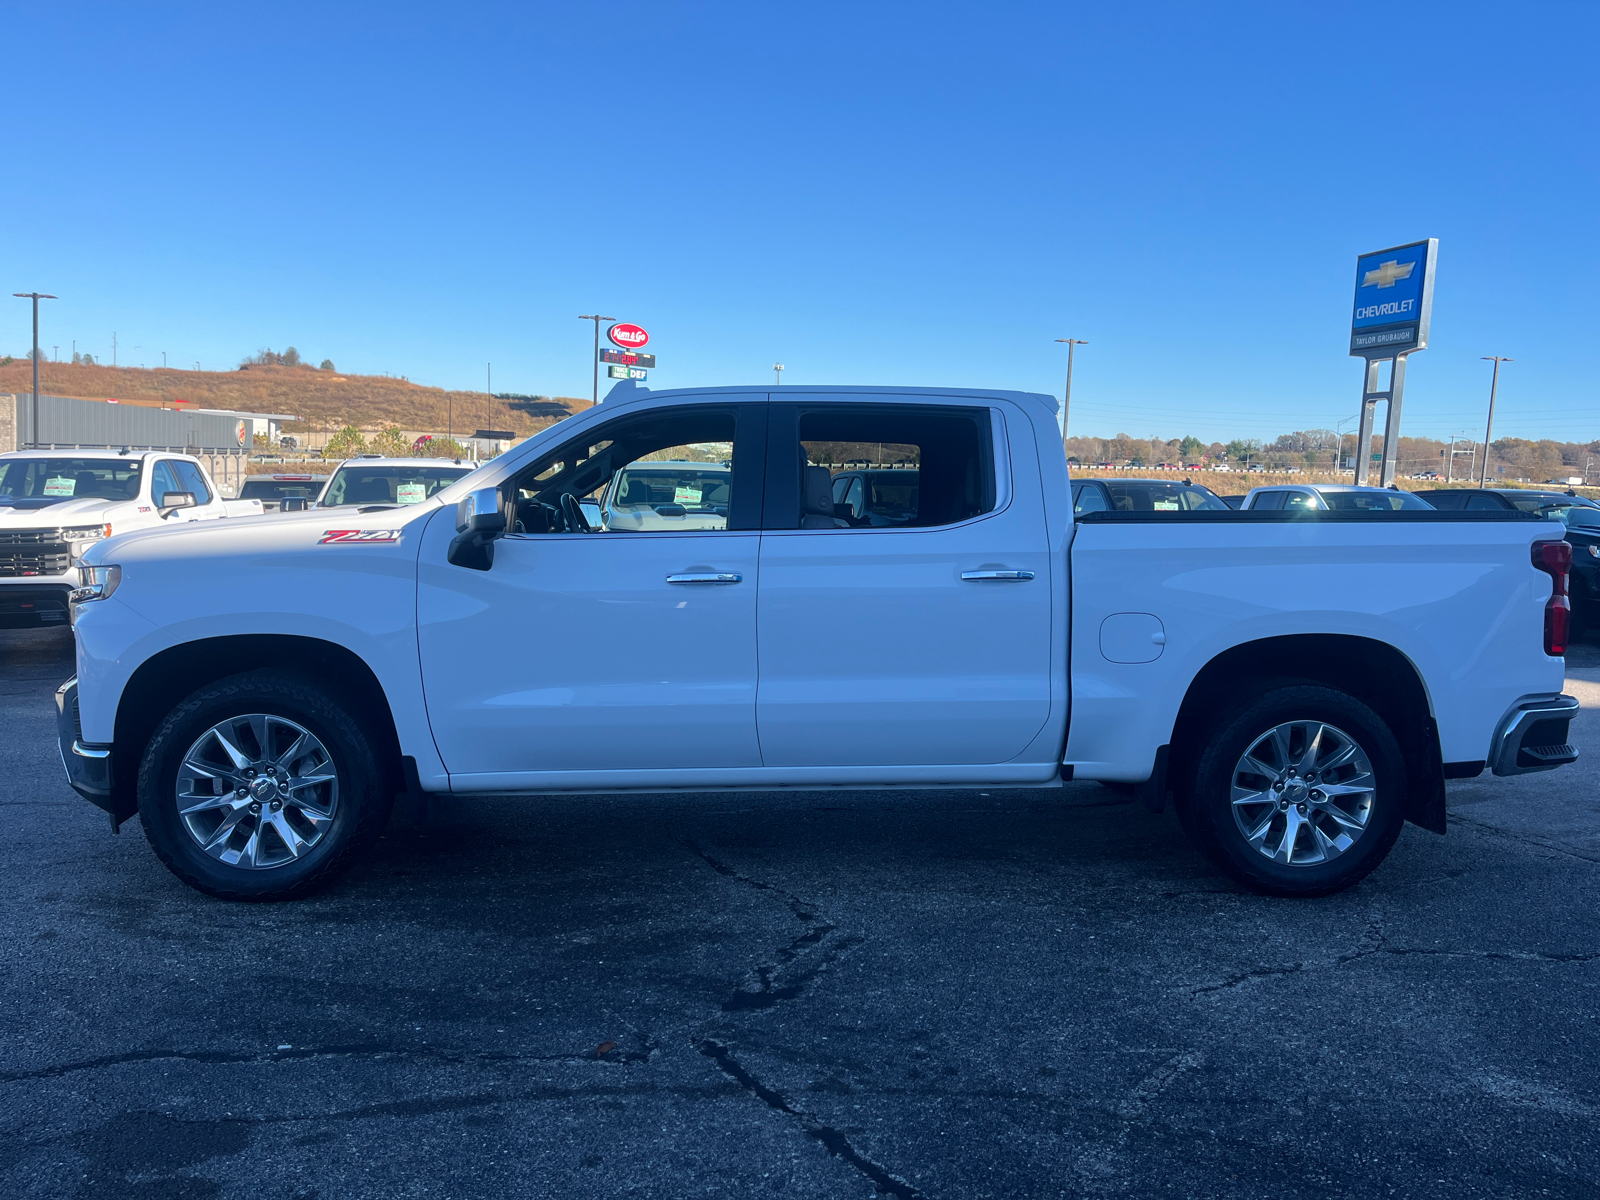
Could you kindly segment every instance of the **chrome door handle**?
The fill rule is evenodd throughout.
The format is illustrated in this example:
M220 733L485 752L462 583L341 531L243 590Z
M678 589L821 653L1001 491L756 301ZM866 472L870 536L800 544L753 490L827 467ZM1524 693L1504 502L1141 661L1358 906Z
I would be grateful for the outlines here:
M670 584L733 584L742 582L742 574L729 572L718 573L714 572L693 572L689 573L673 574L666 577L666 581Z
M962 581L1009 581L1016 582L1032 580L1035 576L1033 571L999 569L1001 570L979 570L962 572L961 577Z

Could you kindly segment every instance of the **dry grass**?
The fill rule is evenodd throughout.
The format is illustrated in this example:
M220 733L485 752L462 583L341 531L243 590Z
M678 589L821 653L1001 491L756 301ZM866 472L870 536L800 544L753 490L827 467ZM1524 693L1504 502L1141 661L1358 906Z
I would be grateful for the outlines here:
M384 376L343 375L304 367L253 366L245 370L218 372L91 366L45 362L40 367L40 390L49 394L90 398L194 403L197 407L298 415L304 421L286 426L286 431L318 433L348 425L371 431L392 424L408 429L446 430L453 409L453 426L458 434L482 427L512 430L522 438L587 405L587 401L557 397L545 403L493 401L483 392L451 392ZM0 392L30 392L32 364L20 359L0 367Z

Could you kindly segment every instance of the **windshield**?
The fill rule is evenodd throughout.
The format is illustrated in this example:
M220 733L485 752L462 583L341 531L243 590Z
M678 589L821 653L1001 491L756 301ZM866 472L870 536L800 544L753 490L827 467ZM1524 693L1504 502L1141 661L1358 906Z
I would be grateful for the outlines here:
M286 498L298 498L315 499L326 481L325 477L298 480L249 479L242 485L239 495L239 499L253 499L265 501L280 501Z
M1337 511L1370 511L1433 510L1433 506L1421 498L1409 492L1381 490L1343 492L1325 491L1321 493L1324 501L1330 509Z
M620 473L611 498L612 507L619 510L649 506L659 512L664 506L676 506L688 514L726 516L730 490L730 473L727 469L709 470L698 464L650 464L631 464Z
M1108 490L1114 511L1188 511L1197 510L1230 511L1221 499L1205 487L1191 484L1150 481L1106 481L1103 486Z
M39 507L71 499L91 498L124 501L136 498L139 492L141 459L63 457L48 459L17 459L0 465L0 504L14 505L24 501L34 501L26 507Z
M407 466L380 463L366 464L357 462L345 464L334 474L318 506L325 507L421 503L447 485L469 473L472 468L450 464L435 467L431 465Z

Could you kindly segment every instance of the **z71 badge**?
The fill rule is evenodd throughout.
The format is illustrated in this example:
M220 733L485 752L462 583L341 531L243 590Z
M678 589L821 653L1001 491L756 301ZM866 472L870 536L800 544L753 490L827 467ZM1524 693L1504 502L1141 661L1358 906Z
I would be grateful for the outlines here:
M402 531L397 529L384 530L380 529L356 530L326 530L317 544L374 543L393 543L399 541Z

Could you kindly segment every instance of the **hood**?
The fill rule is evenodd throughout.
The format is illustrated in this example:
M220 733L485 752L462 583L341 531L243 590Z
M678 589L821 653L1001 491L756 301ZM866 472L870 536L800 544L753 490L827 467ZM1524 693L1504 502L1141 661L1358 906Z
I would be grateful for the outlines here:
M362 513L356 509L310 510L303 512L180 522L171 521L113 536L90 547L79 560L86 565L191 560L248 558L253 564L270 555L299 556L311 551L322 556L345 546L360 549L393 548L410 541L441 504L432 499L423 503Z
M33 500L23 500L14 505L0 503L0 528L34 528L93 524L110 509L131 503L127 500L86 497L78 499L65 499L47 504L41 504Z

